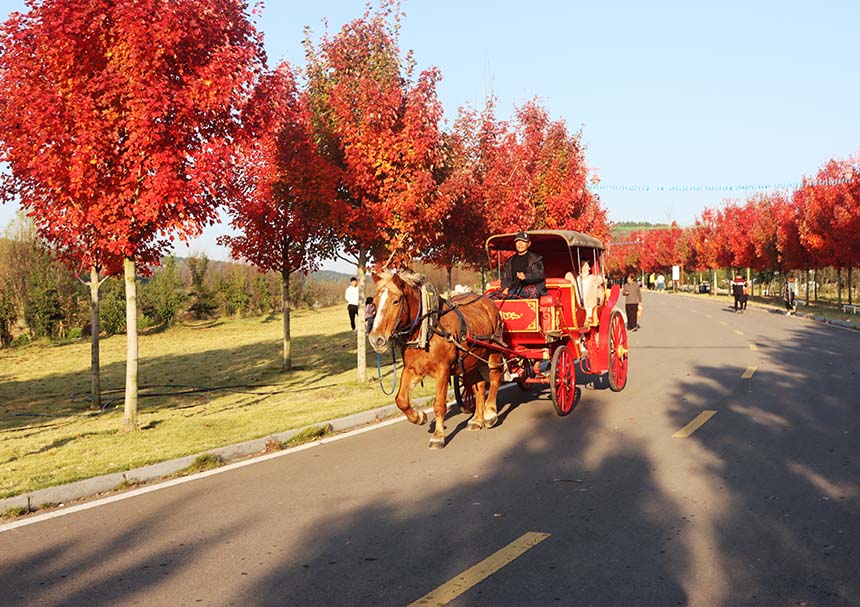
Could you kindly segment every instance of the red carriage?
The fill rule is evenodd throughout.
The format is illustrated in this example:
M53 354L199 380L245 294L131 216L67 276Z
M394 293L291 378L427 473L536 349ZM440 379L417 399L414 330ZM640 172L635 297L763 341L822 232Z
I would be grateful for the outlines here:
M547 294L531 299L499 297L500 281L491 282L486 294L494 300L502 318L504 347L496 343L489 346L503 355L506 379L515 381L525 391L536 385L549 385L552 401L558 414L567 415L574 407L577 395L576 383L597 383L618 392L625 387L627 378L628 346L625 322L619 309L614 309L621 293L618 284L606 290L604 274L604 247L600 241L588 235L573 231L536 230L528 232L532 250L543 258ZM486 249L493 266L500 268L505 258L513 254L515 233L494 235L487 240ZM468 411L473 407L474 394L462 388L458 376L453 376L457 402ZM582 381L577 382L577 367ZM581 272L587 261L587 272Z
M374 301L377 313L367 338L378 355L396 346L401 349L404 364L395 403L411 422L420 425L429 421L424 411L412 406L409 394L423 377L432 376L437 386L433 405L435 424L429 447L445 447L444 421L446 413L449 379L453 377L456 398L463 409L475 412L467 424L469 431L493 427L498 421L496 396L502 380L515 381L522 389L548 384L557 414L568 415L576 403L578 379L620 391L626 385L628 356L626 326L620 311L614 308L621 291L617 285L606 291L604 272L604 249L599 240L578 232L536 230L524 235L500 234L487 239L487 251L498 267L515 249L515 240L529 240L531 251L542 257L547 292L533 298L514 298L500 289L499 281L493 282L485 294L463 294L445 300L421 276L409 271L386 271L374 275L377 291Z

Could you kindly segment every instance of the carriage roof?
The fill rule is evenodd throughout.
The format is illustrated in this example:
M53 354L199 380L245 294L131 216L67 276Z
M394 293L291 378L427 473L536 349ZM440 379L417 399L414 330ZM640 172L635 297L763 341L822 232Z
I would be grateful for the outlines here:
M527 231L532 243L532 247L536 246L544 254L563 248L566 251L575 247L588 247L603 250L603 245L601 241L584 233L570 230L532 230ZM518 232L513 233L499 234L489 237L486 242L486 248L488 252L498 250L514 250L514 238Z

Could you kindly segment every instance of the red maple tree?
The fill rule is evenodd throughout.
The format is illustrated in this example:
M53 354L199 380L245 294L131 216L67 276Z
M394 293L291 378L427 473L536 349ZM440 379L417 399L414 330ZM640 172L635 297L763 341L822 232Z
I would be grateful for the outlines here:
M435 228L448 212L449 201L440 196L435 168L441 166L441 129L442 107L436 95L436 86L441 74L433 67L414 75L414 65L410 57L402 58L398 44L399 6L397 2L383 1L375 11L369 8L362 17L347 24L333 37L325 33L317 46L306 39L307 78L316 136L326 157L340 170L338 194L347 207L342 236L345 258L356 265L360 300L364 301L365 275L368 262L405 261L431 246L436 234ZM359 383L366 380L365 337L357 332L357 373Z
M320 259L331 258L336 252L336 227L340 220L335 198L337 171L318 151L312 137L312 129L306 97L299 92L293 72L289 65L283 64L262 79L248 103L242 117L242 129L238 137L238 156L241 160L237 183L239 192L228 206L232 226L239 231L238 235L220 237L219 242L229 247L233 257L245 259L263 271L278 271L282 277L282 307L284 328L282 369L292 370L289 295L290 274L299 271L306 273L317 270Z
M610 228L606 212L596 194L589 190L586 183L588 172L581 132L570 133L564 120L551 120L548 111L533 99L517 110L516 114L520 144L520 155L530 175L530 202L534 210L534 223L532 227L538 229L574 230L586 233L602 240L609 239Z
M453 268L457 263L484 271L487 261L483 245L490 234L491 213L485 196L486 150L492 146L497 128L493 110L494 99L488 99L485 109L480 114L468 107L461 107L451 131L444 134L439 192L449 208L448 214L441 221L437 228L437 234L432 245L421 258L446 269L448 277L448 289L451 290L451 277Z
M176 233L181 239L198 234L202 225L215 221L218 204L227 191L231 143L238 108L263 61L261 38L249 20L244 3L234 0L32 0L28 13L13 13L3 26L0 72L3 158L11 167L11 176L4 184L5 196L18 196L47 239L82 262L106 271L122 258L126 289L128 345L125 400L125 429L137 429L137 338L136 267L159 257Z

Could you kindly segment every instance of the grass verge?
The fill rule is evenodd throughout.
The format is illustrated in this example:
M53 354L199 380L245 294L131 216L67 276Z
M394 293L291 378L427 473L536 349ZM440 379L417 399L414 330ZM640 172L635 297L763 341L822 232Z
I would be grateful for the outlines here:
M376 356L368 353L367 386L356 383L356 334L350 331L346 314L341 307L298 311L291 314L293 372L281 372L282 323L279 317L211 321L188 324L140 338L140 432L122 433L126 336L115 336L101 340L101 379L106 409L92 412L88 403L90 347L88 340L61 344L39 343L16 349L0 351L0 498L113 472L127 470L297 428L322 424L326 421L391 403L393 397L384 395L377 385ZM390 358L382 363L383 379L390 390L392 368ZM433 380L429 379L412 394L416 397L433 393Z

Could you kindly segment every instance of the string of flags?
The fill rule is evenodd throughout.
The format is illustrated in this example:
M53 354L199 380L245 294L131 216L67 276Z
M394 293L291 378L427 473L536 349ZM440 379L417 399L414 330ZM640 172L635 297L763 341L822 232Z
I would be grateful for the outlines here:
M643 192L733 192L756 191L787 190L795 190L803 187L832 186L849 183L850 179L830 179L826 180L808 180L804 182L792 182L773 184L716 185L631 185L609 184L601 182L589 184L589 189L596 191L620 191Z

